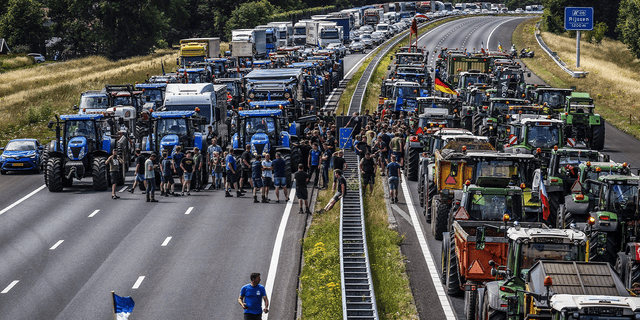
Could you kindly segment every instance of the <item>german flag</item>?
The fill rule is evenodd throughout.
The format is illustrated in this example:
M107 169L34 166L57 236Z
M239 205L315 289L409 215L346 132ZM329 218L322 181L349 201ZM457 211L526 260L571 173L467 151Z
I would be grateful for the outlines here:
M451 88L451 86L442 80L438 77L435 77L435 90L454 95L457 95L457 92Z

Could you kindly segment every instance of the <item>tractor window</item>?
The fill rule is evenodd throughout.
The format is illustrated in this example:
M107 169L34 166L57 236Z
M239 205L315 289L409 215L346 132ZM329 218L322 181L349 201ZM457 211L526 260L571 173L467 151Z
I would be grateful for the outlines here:
M106 109L108 106L108 101L107 96L82 96L80 102L79 108L80 110L87 109Z
M238 95L238 91L235 82L228 82L226 83L227 89L227 91L234 97Z
M186 119L177 118L175 119L162 119L158 120L157 125L157 135L161 138L167 135L173 134L177 135L180 139L188 137L187 126Z
M554 107L560 106L563 102L565 96L563 94L555 92L543 92L541 99L537 102L542 105L542 104L546 103L551 106Z
M484 195L475 193L471 198L467 210L472 220L493 221L501 221L505 213L509 214L512 219L518 219L521 215L521 204L522 198L518 195Z
M614 211L619 214L626 214L630 216L634 215L635 209L636 196L638 193L638 189L637 185L623 185L617 184L610 187L610 209Z
M162 91L157 89L145 89L143 92L144 101L151 102L163 102L163 98Z
M490 161L488 162L481 162L477 164L477 177L512 177L518 173L518 169L516 165L511 161Z
M394 96L398 98L408 99L412 99L416 97L418 93L418 88L416 87L405 87L399 86L394 88Z
M121 105L126 106L131 106L132 104L131 96L117 96L113 98L113 106Z
M256 133L264 133L270 135L275 134L275 127L274 118L270 117L257 117L253 118L246 118L246 132L247 136L252 136Z
M96 134L95 127L93 121L89 120L69 120L65 122L66 129L67 135L67 142L74 137L84 137L90 140L96 140Z
M579 247L572 244L542 243L529 243L522 245L522 264L521 269L526 270L530 268L535 263L540 260L571 261L579 261Z
M559 128L552 126L529 126L527 142L532 148L551 148L554 146L559 144Z

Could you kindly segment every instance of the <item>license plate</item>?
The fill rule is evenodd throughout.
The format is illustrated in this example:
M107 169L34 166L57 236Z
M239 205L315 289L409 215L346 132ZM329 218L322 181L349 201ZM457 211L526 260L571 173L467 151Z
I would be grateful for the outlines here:
M12 166L16 167L20 167L23 166L23 163L13 163Z

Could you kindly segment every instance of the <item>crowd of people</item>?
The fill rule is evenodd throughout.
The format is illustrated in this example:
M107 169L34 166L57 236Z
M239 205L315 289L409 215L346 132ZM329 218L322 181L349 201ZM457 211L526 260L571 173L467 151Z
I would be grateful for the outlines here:
M289 201L286 172L286 164L282 154L278 151L272 160L270 154L252 155L250 145L246 145L244 152L238 157L234 156L233 148L225 150L219 145L216 137L211 137L211 143L204 154L197 148L185 152L178 146L170 159L165 149L160 155L152 154L148 159L136 149L135 174L135 182L129 192L133 193L137 185L145 185L146 202L158 202L155 196L156 176L153 171L159 170L161 180L159 186L161 197L178 196L190 196L192 191L197 192L204 190L203 170L210 175L209 190L224 190L226 197L243 197L247 192L244 187L250 187L254 203L271 203L270 193L273 187L275 192L275 203L280 203L281 199ZM398 202L398 194L397 190L402 178L400 171L403 165L403 151L406 137L414 131L417 120L412 113L396 113L386 109L379 112L354 113L344 127L353 127L350 137L353 150L361 159L357 169L361 171L363 189L372 195L377 173L384 177L388 175L391 203ZM296 183L296 196L299 201L299 213L310 214L307 186L319 189L329 189L330 174L335 175L331 187L335 195L325 207L316 212L321 213L332 208L347 192L347 183L343 176L348 167L344 158L344 146L339 145L337 127L333 116L321 116L317 122L306 124L298 144L300 150L301 160L292 178ZM113 157L110 168L117 169L118 159ZM181 189L176 190L174 176L178 177ZM112 198L119 199L113 187Z

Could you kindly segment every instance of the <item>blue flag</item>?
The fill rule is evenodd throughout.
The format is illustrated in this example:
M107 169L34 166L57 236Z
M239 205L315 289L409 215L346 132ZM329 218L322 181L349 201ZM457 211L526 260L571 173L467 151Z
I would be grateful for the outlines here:
M132 312L135 304L133 299L130 296L124 297L119 296L114 293L113 292L114 309L116 316L116 320L126 320Z

